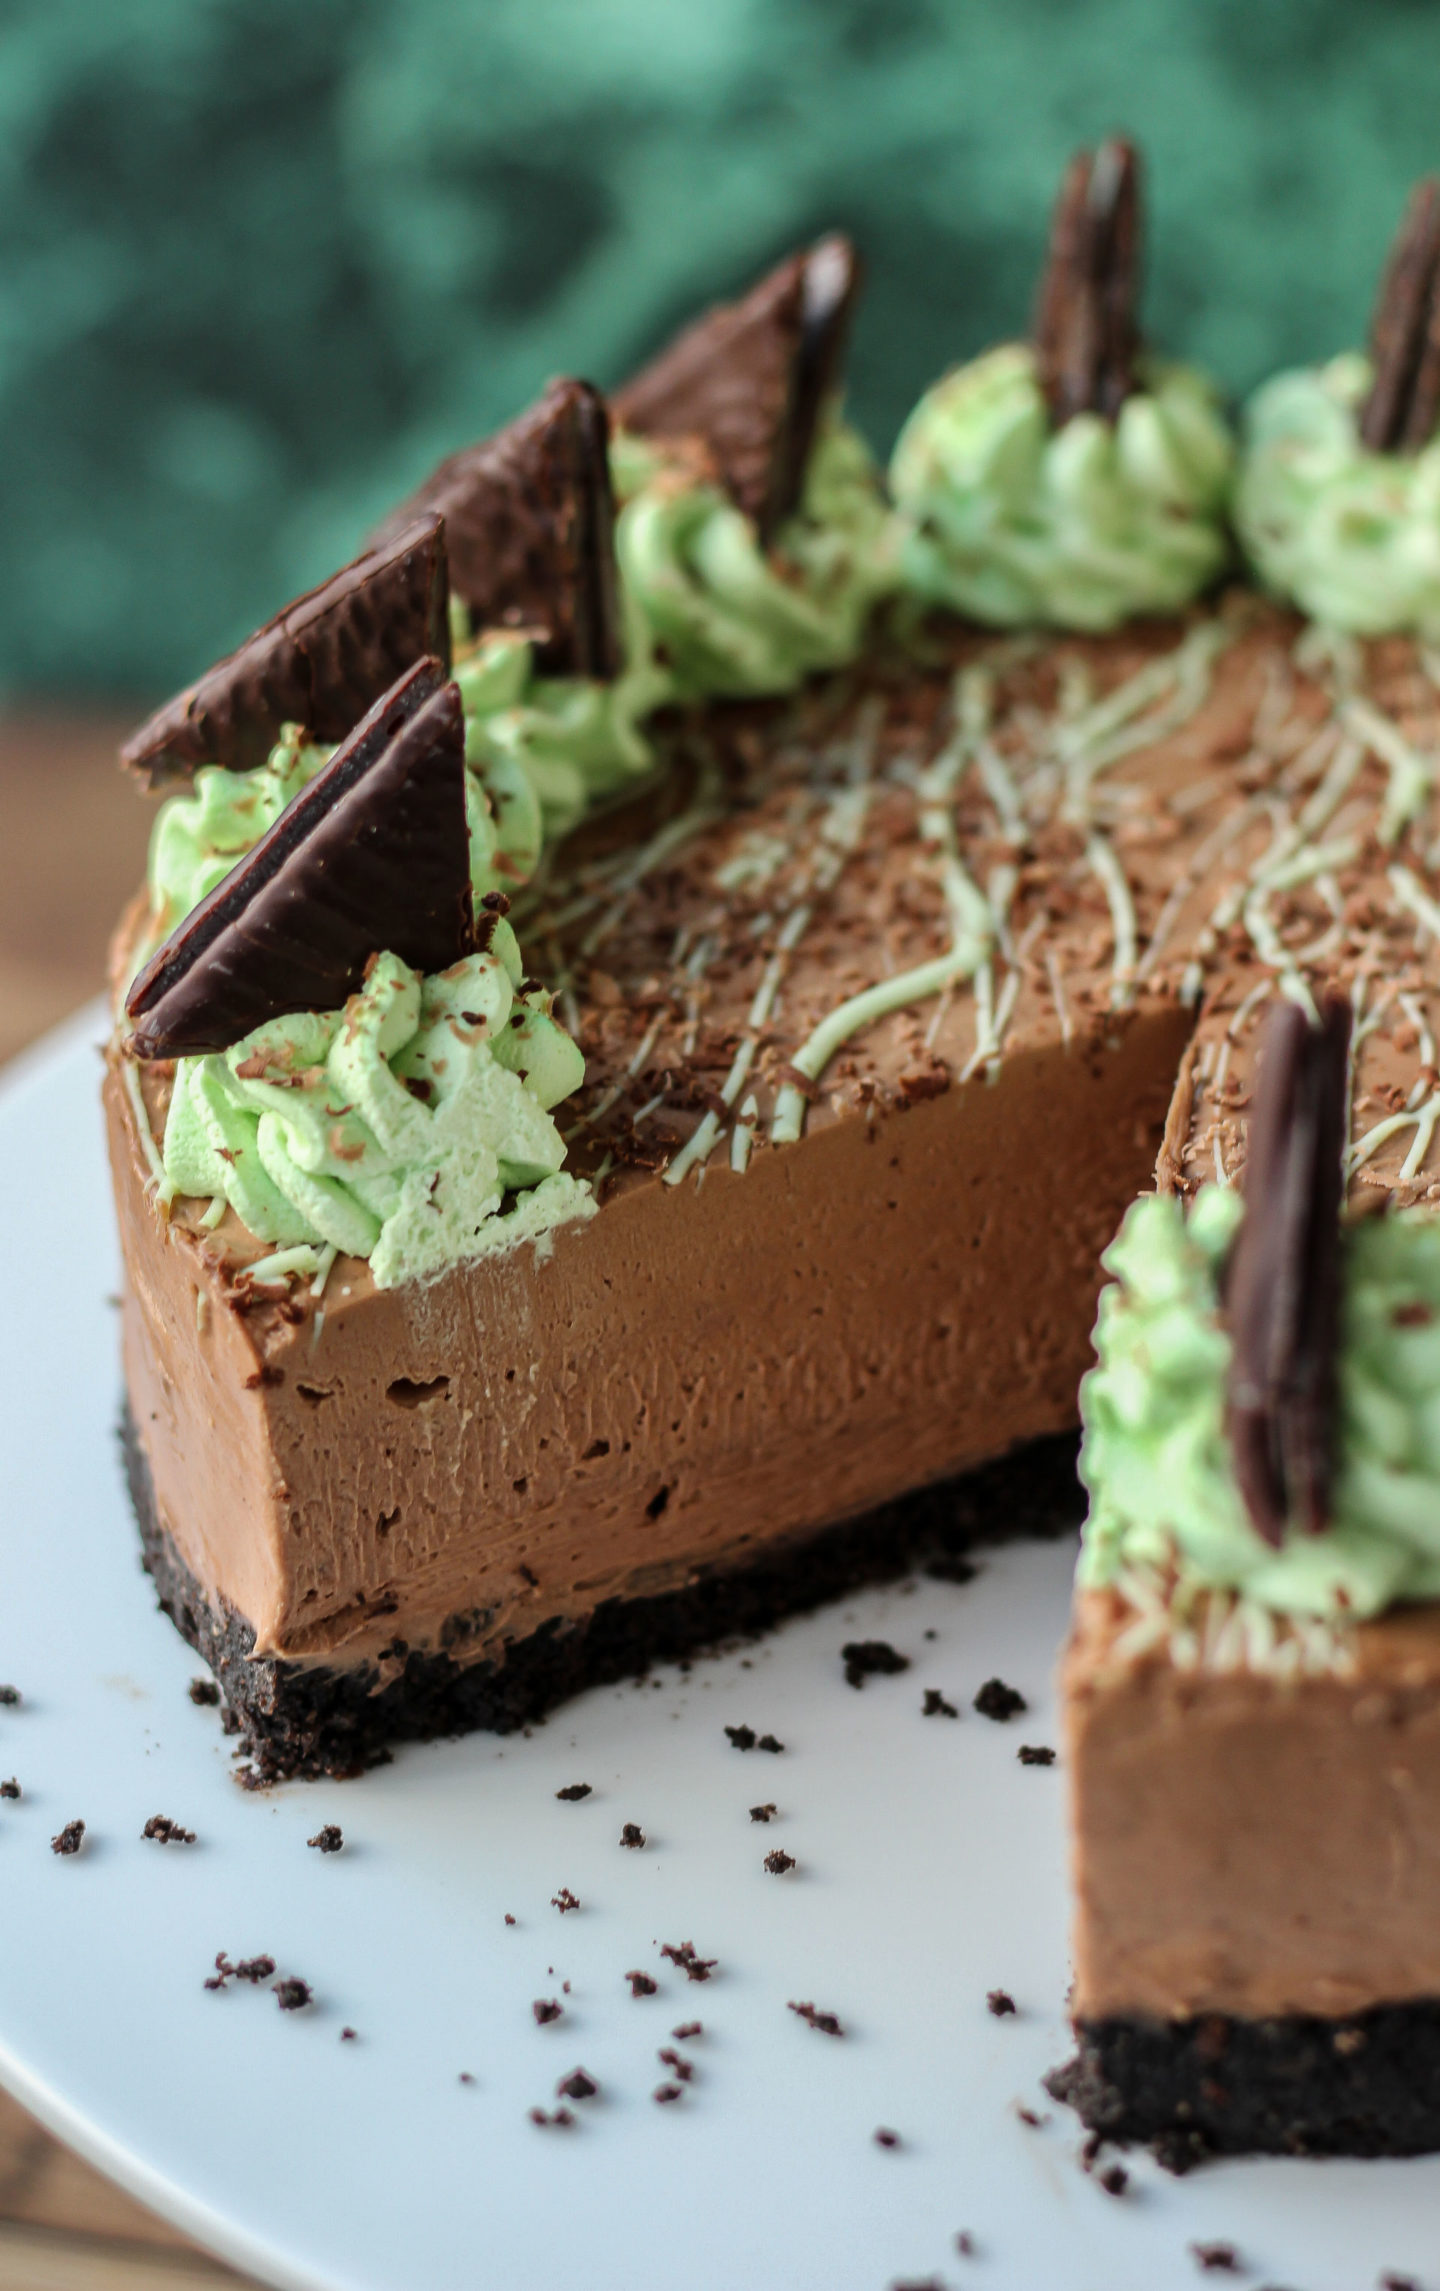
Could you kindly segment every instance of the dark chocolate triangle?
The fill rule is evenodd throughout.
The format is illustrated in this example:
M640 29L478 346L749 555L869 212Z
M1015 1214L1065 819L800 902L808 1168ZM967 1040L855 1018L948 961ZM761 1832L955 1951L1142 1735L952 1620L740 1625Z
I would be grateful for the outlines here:
M836 233L785 260L736 304L716 306L681 334L611 398L617 423L642 436L701 439L725 488L767 541L799 504L822 401L839 380L849 321L860 282L860 263L850 239Z
M372 954L391 951L423 973L444 970L474 947L474 924L465 811L464 725L459 691L433 657L413 666L370 711L335 755L223 882L187 917L143 969L126 997L135 1050L143 1059L223 1051L267 1019L295 1011L337 1009L362 983Z
M431 514L411 519L316 589L303 595L154 715L122 748L122 761L154 787L209 762L244 771L263 763L285 722L300 722L317 742L339 742L404 669L424 656L450 661L445 535L440 518Z
M1383 452L1417 451L1430 441L1440 417L1440 182L1429 176L1416 183L1387 259L1371 327L1372 383L1358 422L1362 442L1372 450Z
M1315 1028L1301 1009L1285 999L1274 1004L1262 1045L1249 1127L1244 1217L1226 1274L1226 1307L1232 1338L1226 1419L1239 1489L1257 1532L1278 1548L1290 1524L1312 1534L1325 1528L1330 1518L1340 1306L1340 1263L1350 1010L1343 998L1330 997Z
M547 673L609 679L620 665L618 590L614 554L614 512L608 460L609 422L604 400L585 382L567 378L552 383L538 404L493 436L445 459L418 491L378 529L377 545L420 513L439 511L445 517L451 584L468 607L475 630L509 627L535 632L537 665Z
M1034 336L1040 383L1056 427L1087 410L1112 421L1136 385L1134 369L1139 347L1137 320L1139 252L1139 160L1133 144L1117 137L1095 151L1078 153L1066 170L1053 218L1049 253L1037 303Z

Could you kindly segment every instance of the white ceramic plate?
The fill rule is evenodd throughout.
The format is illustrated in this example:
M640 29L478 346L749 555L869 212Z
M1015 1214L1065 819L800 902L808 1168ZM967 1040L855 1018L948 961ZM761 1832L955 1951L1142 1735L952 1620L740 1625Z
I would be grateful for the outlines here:
M244 1793L214 1714L187 1699L196 1660L153 1606L118 1470L114 1245L97 1109L94 1013L25 1061L0 1092L1 1676L23 1689L21 1707L0 1710L0 1777L17 1774L24 1797L0 1803L0 2075L56 2132L204 2242L276 2285L339 2291L624 2291L878 2291L899 2282L1018 2291L1160 2291L1198 2281L1192 2241L1233 2242L1253 2283L1359 2291L1387 2268L1440 2282L1440 2163L1217 2166L1177 2183L1140 2156L1118 2200L1079 2169L1079 2128L1038 2083L1066 2050L1062 1774L1017 1763L1019 1743L1054 1741L1051 1670L1065 1620L1069 1547L998 1548L969 1588L927 1582L869 1594L790 1626L751 1651L583 1697L530 1737L413 1748L364 1781ZM284 2014L266 1987L203 1987L217 1951L267 1954L314 1985L313 2008ZM908 1672L848 1689L837 1652L850 1637L884 1637L912 1658ZM528 2121L578 2064L600 2085L567 2132ZM969 1703L992 1673L1022 1688L1031 1712L1008 1727L984 1721ZM686 1981L659 1948L688 1941L719 1963L704 1985ZM670 2044L695 2066L681 2101L654 2102ZM743 1722L779 1735L785 1754L737 1753L722 1728ZM141 1841L155 1812L198 1832L193 1848ZM843 2040L813 2030L786 2009L793 1999L840 2015ZM88 1825L82 1854L56 1858L49 1838L75 1816ZM305 1843L328 1820L343 1825L345 1850L326 1857ZM960 1721L919 1715L927 1685L963 1709ZM538 2027L531 2001L554 1996L564 2015ZM655 1996L631 1998L631 1967L659 1980ZM619 1848L622 1822L644 1826L644 1851ZM761 1866L775 1847L799 1865L778 1877ZM1013 2018L988 2013L993 1988L1013 1994ZM780 1814L762 1827L747 1808L771 1799ZM593 1785L581 1804L555 1799L572 1782Z

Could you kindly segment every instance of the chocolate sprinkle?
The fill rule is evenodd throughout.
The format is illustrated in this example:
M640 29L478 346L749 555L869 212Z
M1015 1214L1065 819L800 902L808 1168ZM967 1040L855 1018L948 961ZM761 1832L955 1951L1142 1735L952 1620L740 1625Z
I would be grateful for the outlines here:
M537 2025L543 2026L553 2022L562 2016L563 2007L557 1999L536 1999L532 2005L532 2012Z
M867 1640L846 1643L841 1650L845 1682L857 1690L862 1689L866 1678L875 1675L894 1675L909 1669L909 1659L887 1642L879 1640Z
M445 532L440 517L407 517L383 542L298 599L149 719L122 748L122 761L153 788L209 762L242 772L263 764L286 722L300 723L317 743L340 742L404 671L428 654L450 664Z
M1005 1723L1028 1708L1028 1704L1020 1692L996 1677L984 1683L974 1699L973 1707L980 1714L998 1723Z
M931 1688L925 1689L921 1715L927 1717L941 1715L954 1719L959 1717L958 1709L946 1699L939 1690Z
M280 2010L287 2012L299 2010L309 2005L312 2000L312 1991L310 1985L300 1978L291 1976L280 1980L273 1985L273 1992L276 1997Z
M579 1909L581 1905L579 1900L570 1889L563 1887L551 1899L551 1904L562 1914Z
M20 1690L9 1684L0 1685L0 1706L7 1707L14 1707L19 1705L22 1699Z
M1274 1002L1264 1035L1250 1117L1244 1218L1226 1270L1224 1299L1232 1336L1226 1418L1239 1490L1258 1534L1278 1548L1292 1519L1303 1532L1319 1533L1329 1521L1340 1297L1340 1226L1350 1013L1348 1002L1331 995L1316 1029L1298 1006L1283 998Z
M1036 1767L1046 1767L1053 1766L1056 1760L1056 1752L1052 1747L1040 1745L1021 1745L1017 1753L1019 1761L1022 1765Z
M757 1738L754 1730L747 1725L742 1724L737 1726L725 1726L724 1731L732 1746L741 1751L749 1751L755 1747Z
M537 404L496 434L447 458L373 538L379 544L423 512L443 514L451 587L468 607L474 629L522 629L534 640L536 665L545 674L608 679L618 672L621 654L607 409L599 394L585 381L565 379L552 383Z
M719 1960L705 1960L697 1955L693 1942L687 1941L677 1945L661 1945L660 1954L686 1973L688 1980L702 1982L709 1980Z
M887 2127L879 2127L873 2135L874 2143L887 2150L897 2148L900 2144L899 2135L893 2130Z
M580 1802L592 1793L592 1786L585 1783L577 1783L562 1788L555 1793L557 1800L564 1802Z
M77 1855L81 1849L86 1832L86 1824L82 1819L69 1821L51 1840L52 1852L63 1857Z
M338 1825L331 1823L323 1825L316 1834L307 1840L307 1846L327 1855L340 1851L343 1846L343 1833Z
M1376 452L1416 452L1429 443L1440 415L1440 182L1433 176L1420 179L1412 191L1385 266L1372 320L1370 347L1373 379L1357 424L1361 443Z
M0 1799L19 1800L22 1794L18 1779L13 1777L0 1781Z
M655 2088L652 2097L657 2103L667 2104L679 2101L683 2095L682 2087L676 2083L666 2082Z
M611 397L617 423L641 436L702 441L721 484L767 542L799 505L821 407L838 380L851 313L860 282L859 258L849 239L837 233L784 260L737 303L713 307Z
M653 1977L644 1971L632 1970L625 1975L631 1986L632 1997L638 1998L655 1994L658 1988L658 1984Z
M834 2037L841 2037L844 2033L843 2027L837 2016L832 2012L821 2010L811 2001L800 2002L790 2001L786 2007L803 2020L810 2028Z
M685 2041L693 2039L703 2034L703 2025L696 2021L681 2024L672 2029L671 2034L677 2041Z
M780 1849L776 1849L764 1856L763 1868L771 1874L782 1875L798 1866L795 1857Z
M137 1056L148 1059L225 1050L267 1019L296 1010L336 1010L362 985L372 955L387 949L423 973L443 971L471 950L474 934L465 801L464 724L460 696L437 658L427 658L401 676L231 873L186 917L140 972L125 1000Z
M1017 2008L1011 1995L1002 1989L996 1988L987 1993L987 2010L996 2017L1016 2016Z
M548 2113L543 2108L533 2107L528 2111L529 2120L537 2126L567 2128L573 2125L575 2121L572 2111L562 2106Z
M1188 2249L1202 2272L1239 2272L1241 2267L1235 2246L1225 2242L1192 2242Z
M749 1810L749 1817L752 1822L769 1823L776 1815L778 1810L775 1802L768 1802L752 1806Z
M623 1847L633 1849L644 1849L646 1842L645 1833L640 1826L632 1822L626 1822L622 1828L619 1842Z
M192 1844L196 1842L196 1834L167 1817L157 1815L146 1820L141 1838L167 1844L171 1843Z
M556 2085L557 2096L579 2101L594 2097L599 2089L597 2082L582 2068L578 2067Z
M1138 273L1138 160L1132 144L1114 138L1092 153L1078 152L1067 169L1054 213L1049 253L1038 300L1034 332L1038 377L1056 428L1084 411L1112 421L1136 386L1134 369L1139 343L1135 317Z

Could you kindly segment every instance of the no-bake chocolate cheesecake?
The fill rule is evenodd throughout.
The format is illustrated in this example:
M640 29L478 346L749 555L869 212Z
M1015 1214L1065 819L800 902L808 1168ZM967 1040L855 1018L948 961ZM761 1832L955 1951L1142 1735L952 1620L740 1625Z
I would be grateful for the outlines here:
M1176 1566L1166 1506L1110 1526L1100 1416L1171 1404L1147 1336L1110 1361L1104 1339L1185 1290L1180 1368L1224 1381L1220 1270L1233 1238L1256 1039L1277 998L1314 1016L1335 992L1351 1015L1347 1165L1350 1199L1423 1212L1434 1123L1436 689L1421 645L1299 619L1314 540L1260 561L1271 599L1234 580L1232 438L1208 384L1147 354L1135 331L1136 166L1122 144L1080 158L1064 183L1034 334L942 377L903 428L886 485L840 411L837 377L858 271L846 242L826 239L696 326L610 401L565 382L501 436L451 457L335 580L288 610L135 737L129 760L177 788L157 820L148 885L120 929L106 1106L123 1240L130 1477L161 1601L215 1667L258 1776L349 1770L401 1735L520 1723L566 1693L966 1541L1060 1519L1105 1243L1155 1173L1114 1269L1158 1251L1157 1296L1105 1309L1086 1460L1094 1507L1067 1679L1081 1908L1076 1997L1091 2120L1116 2131L1194 2128L1185 2047L1289 2013L1345 2028L1373 2005L1440 1997L1430 1960L1397 1914L1370 1955L1344 1956L1339 1907L1292 1982L1259 1861L1250 1910L1217 1945L1202 1905L1249 1815L1223 1787L1241 1750L1273 1870L1293 1875L1293 1776L1333 1776L1332 1898L1374 1928L1374 1889L1340 1887L1350 1807L1381 1836L1426 1789L1422 1757L1377 1813L1386 1730L1355 1711L1431 1708L1430 1615L1428 1577L1371 1562L1372 1609L1316 1560L1345 1531L1226 1513L1233 1583ZM1291 509L1260 407L1247 438L1239 498ZM1388 1216L1356 1228L1354 1260L1424 1226ZM1261 2105L1232 2114L1229 2144L1266 2143ZM1296 1572L1327 1587L1318 1608L1273 1588ZM1222 1401L1189 1401L1228 1459ZM1187 1791L1215 1817L1175 1840Z

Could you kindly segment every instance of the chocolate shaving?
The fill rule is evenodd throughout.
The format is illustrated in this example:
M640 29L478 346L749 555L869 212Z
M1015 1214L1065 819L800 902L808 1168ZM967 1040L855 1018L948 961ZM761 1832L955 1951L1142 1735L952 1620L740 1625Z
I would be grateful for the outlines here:
M1134 367L1140 343L1136 321L1139 248L1138 157L1131 142L1118 138L1076 155L1067 168L1054 213L1049 253L1037 303L1034 336L1039 380L1056 428L1082 412L1092 412L1112 421L1136 386Z
M1372 320L1370 343L1373 378L1358 424L1360 439L1369 449L1381 452L1416 452L1430 441L1440 417L1440 180L1426 176L1415 185L1388 256Z
M822 406L839 379L849 321L862 273L850 239L835 233L780 263L740 301L711 308L611 397L615 419L639 436L700 440L721 484L767 542L799 505Z
M1328 997L1317 1029L1296 1004L1278 1000L1266 1026L1250 1118L1244 1217L1226 1272L1226 1309L1233 1341L1227 1399L1227 1423L1239 1490L1256 1530L1278 1548L1291 1521L1305 1532L1319 1533L1329 1521L1340 1291L1340 1210L1342 1205L1350 1011L1346 1001Z
M410 514L387 531L386 538L321 585L295 601L149 719L121 749L122 762L152 787L189 775L204 762L243 772L264 763L285 722L300 723L318 743L339 742L405 669L429 654L448 667L450 656L445 531L439 516Z
M473 918L465 812L464 726L459 693L434 657L407 671L227 877L190 914L144 967L126 997L136 1055L146 1059L224 1050L264 1021L291 1011L337 1009L362 984L371 955L389 950L422 972L442 972L473 945Z
M614 509L608 462L609 420L603 399L584 381L565 379L552 383L538 403L493 436L448 457L372 538L379 545L420 514L439 512L444 518L451 586L468 607L475 630L510 628L533 635L536 664L547 674L611 678L620 666L619 607L614 551Z

